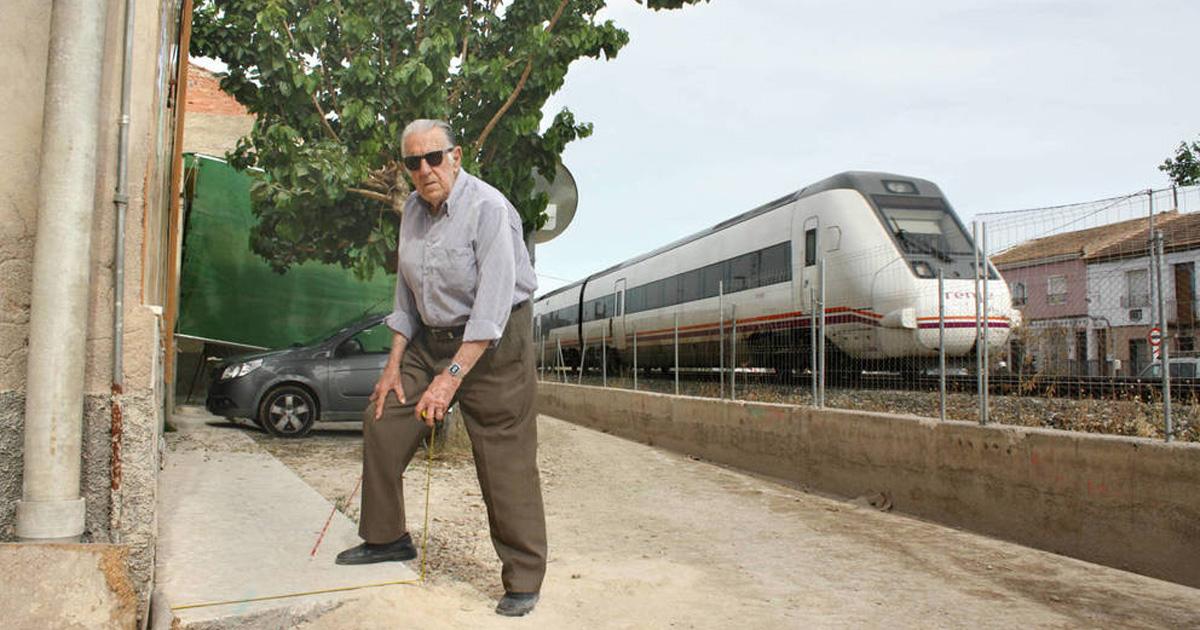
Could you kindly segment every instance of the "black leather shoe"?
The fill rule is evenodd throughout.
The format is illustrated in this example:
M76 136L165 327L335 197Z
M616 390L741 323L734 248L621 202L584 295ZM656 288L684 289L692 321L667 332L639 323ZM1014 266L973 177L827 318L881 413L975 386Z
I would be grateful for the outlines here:
M504 616L517 617L525 615L533 610L539 598L539 592L526 593L506 592L496 607L496 613Z
M339 553L334 563L341 565L354 565L375 563L389 561L397 561L410 560L416 557L417 553L412 543L410 535L406 533L399 539L393 542L381 544L363 543Z

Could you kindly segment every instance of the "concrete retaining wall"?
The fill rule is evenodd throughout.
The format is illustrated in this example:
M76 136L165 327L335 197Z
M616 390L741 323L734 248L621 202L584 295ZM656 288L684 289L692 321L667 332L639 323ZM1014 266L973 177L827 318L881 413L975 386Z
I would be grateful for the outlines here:
M539 391L539 412L620 436L800 484L817 491L850 497L886 492L897 511L1041 549L1200 588L1200 445L998 425L983 427L970 423L862 412L715 400L542 382Z

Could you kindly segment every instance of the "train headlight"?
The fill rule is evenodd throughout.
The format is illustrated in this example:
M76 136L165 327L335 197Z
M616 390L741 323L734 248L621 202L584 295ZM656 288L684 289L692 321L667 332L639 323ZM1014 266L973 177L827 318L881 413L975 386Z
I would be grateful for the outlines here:
M886 190L895 194L919 194L914 183L908 181L894 180L883 180L883 184Z
M928 263L921 261L913 262L913 269L917 276L923 278L933 278L935 275L931 267Z

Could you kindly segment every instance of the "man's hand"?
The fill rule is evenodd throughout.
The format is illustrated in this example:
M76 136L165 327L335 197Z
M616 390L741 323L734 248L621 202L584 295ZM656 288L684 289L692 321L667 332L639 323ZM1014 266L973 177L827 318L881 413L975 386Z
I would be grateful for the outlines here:
M400 370L385 368L380 377L369 400L375 403L375 413L374 420L378 421L382 416L388 394L394 392L400 404L404 404L406 400L402 386Z
M442 420L461 382L460 380L445 373L437 375L425 391L415 408L415 413L418 420L423 421L432 428L434 423Z

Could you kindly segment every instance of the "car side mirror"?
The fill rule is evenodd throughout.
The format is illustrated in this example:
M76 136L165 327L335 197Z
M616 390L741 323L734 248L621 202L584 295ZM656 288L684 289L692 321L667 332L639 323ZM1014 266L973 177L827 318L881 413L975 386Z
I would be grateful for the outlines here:
M356 338L353 337L342 342L337 348L335 352L336 356L341 357L355 355L363 353L363 347L360 341Z

